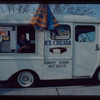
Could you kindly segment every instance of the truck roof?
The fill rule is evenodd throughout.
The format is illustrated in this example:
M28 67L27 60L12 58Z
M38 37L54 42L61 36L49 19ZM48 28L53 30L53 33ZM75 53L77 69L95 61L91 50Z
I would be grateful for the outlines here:
M12 14L2 13L4 14L0 14L0 23L3 24L28 24L31 19L33 15L34 14ZM71 22L86 23L100 23L100 19L98 19L93 17L82 15L54 15L58 22Z

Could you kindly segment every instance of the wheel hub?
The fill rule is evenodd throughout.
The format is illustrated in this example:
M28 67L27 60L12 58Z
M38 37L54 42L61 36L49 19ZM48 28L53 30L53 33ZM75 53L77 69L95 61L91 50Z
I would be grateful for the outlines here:
M24 87L28 87L32 85L34 81L34 79L33 75L29 72L22 72L18 75L18 79L17 79L20 86Z
M28 76L26 75L25 74L22 78L23 81L26 82L30 80Z

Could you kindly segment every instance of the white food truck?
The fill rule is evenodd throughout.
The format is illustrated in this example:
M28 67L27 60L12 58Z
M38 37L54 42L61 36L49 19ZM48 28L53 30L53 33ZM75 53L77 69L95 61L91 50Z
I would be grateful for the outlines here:
M38 81L36 80L51 80L66 79L91 78L95 77L96 80L100 81L100 29L100 20L92 17L87 16L73 15L54 15L57 20L59 24L54 30L46 30L40 31L29 25L29 23L33 15L25 14L0 14L0 81L6 81L12 79L20 86L23 87L29 87L33 85ZM25 50L28 52L18 52L18 42L20 39L20 34L25 34L27 42L29 46L28 50Z

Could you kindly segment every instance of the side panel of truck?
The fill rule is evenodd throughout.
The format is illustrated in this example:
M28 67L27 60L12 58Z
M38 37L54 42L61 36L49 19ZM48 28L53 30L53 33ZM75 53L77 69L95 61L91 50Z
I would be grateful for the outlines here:
M72 78L72 57L73 53L72 55L73 47L73 24L71 23L65 23L60 24L60 27L55 30L57 31L47 31L45 32L44 45L45 46L44 51L44 62L43 75L44 79L65 79ZM66 34L68 35L63 35Z

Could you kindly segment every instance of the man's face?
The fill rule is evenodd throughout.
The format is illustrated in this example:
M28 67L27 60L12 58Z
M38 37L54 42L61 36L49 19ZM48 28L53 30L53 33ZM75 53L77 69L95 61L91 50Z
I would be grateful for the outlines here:
M25 35L21 35L21 39L20 37L21 41L25 41Z

